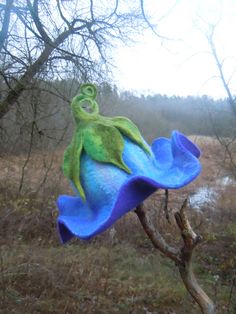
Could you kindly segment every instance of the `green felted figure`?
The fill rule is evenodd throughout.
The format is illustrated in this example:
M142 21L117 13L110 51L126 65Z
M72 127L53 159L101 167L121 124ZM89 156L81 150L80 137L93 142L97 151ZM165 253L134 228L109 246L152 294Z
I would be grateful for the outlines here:
M63 172L73 183L77 189L82 199L85 200L85 194L80 181L80 161L83 151L94 160L104 163L110 163L118 167L127 173L131 173L130 169L124 162L122 156L124 148L124 141L123 136L127 137L141 147L146 153L150 154L150 150L144 141L136 125L126 117L114 117L112 118L99 115L99 108L96 100L97 90L94 84L83 84L80 89L80 94L74 97L71 104L72 113L76 124L73 137L71 143L67 148L64 155ZM89 104L91 112L84 110L82 106L85 102Z

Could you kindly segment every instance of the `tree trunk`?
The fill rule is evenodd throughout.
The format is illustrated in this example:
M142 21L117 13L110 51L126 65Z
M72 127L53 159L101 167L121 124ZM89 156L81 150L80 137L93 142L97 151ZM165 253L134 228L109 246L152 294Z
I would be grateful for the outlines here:
M200 307L203 314L214 314L215 312L215 308L214 304L197 282L196 278L193 272L192 265L192 252L190 251L186 251L186 249L182 249L182 259L183 263L179 264L178 267L181 277L185 286L187 290Z
M38 59L31 65L30 65L26 71L11 90L9 92L5 98L0 104L0 119L9 111L11 107L18 99L22 93L27 87L36 74L40 72L42 68L46 63L47 62L49 57L54 50L70 35L72 31L71 30L67 30L58 36L58 37L54 42L45 44L45 47Z

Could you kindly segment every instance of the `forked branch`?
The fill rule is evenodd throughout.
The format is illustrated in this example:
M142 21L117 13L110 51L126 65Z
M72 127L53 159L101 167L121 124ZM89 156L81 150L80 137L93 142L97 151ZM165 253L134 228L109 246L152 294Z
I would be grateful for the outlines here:
M155 227L147 212L142 204L137 207L135 211L142 225L144 230L150 239L153 244L155 248L159 249L163 254L173 260L177 266L182 279L185 286L187 290L200 307L203 314L212 314L216 313L214 304L204 291L200 286L197 281L192 268L192 257L193 251L197 244L201 242L201 237L194 232L186 215L187 199L186 199L183 204L181 208L175 215L176 222L180 230L183 241L183 245L182 248L175 248L167 244L165 240Z

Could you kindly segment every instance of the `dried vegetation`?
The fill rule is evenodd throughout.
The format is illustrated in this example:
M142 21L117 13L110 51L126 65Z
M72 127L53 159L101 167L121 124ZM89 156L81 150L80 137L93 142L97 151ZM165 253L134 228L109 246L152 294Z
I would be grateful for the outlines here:
M145 235L134 214L130 213L119 221L113 228L89 242L74 240L64 247L59 243L55 222L56 211L55 200L60 192L71 193L70 189L61 174L60 167L62 151L51 154L33 153L25 166L25 156L0 156L0 171L2 175L0 181L0 301L0 313L144 313L199 313L199 309L188 295L173 264L154 249ZM195 253L195 271L206 290L216 303L220 313L236 313L236 187L233 179L225 186L218 184L216 201L204 204L200 210L190 206L189 213L194 230L203 235L204 240ZM222 166L224 155L219 144L208 138L192 138L201 146L203 153L203 172L195 182L182 190L170 192L170 200L169 204L171 223L167 222L161 208L164 195L160 190L147 201L148 208L152 213L158 227L168 241L177 245L181 242L172 215L187 195L193 195L201 187L214 187L218 179L229 175L228 168ZM19 183L23 186L19 194Z

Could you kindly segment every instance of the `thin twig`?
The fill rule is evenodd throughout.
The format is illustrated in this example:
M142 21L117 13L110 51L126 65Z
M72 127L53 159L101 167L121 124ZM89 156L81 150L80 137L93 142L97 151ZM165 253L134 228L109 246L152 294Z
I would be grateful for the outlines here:
M169 212L168 206L169 198L169 194L168 189L165 189L165 195L164 204L164 208L165 216L169 224L171 224Z

